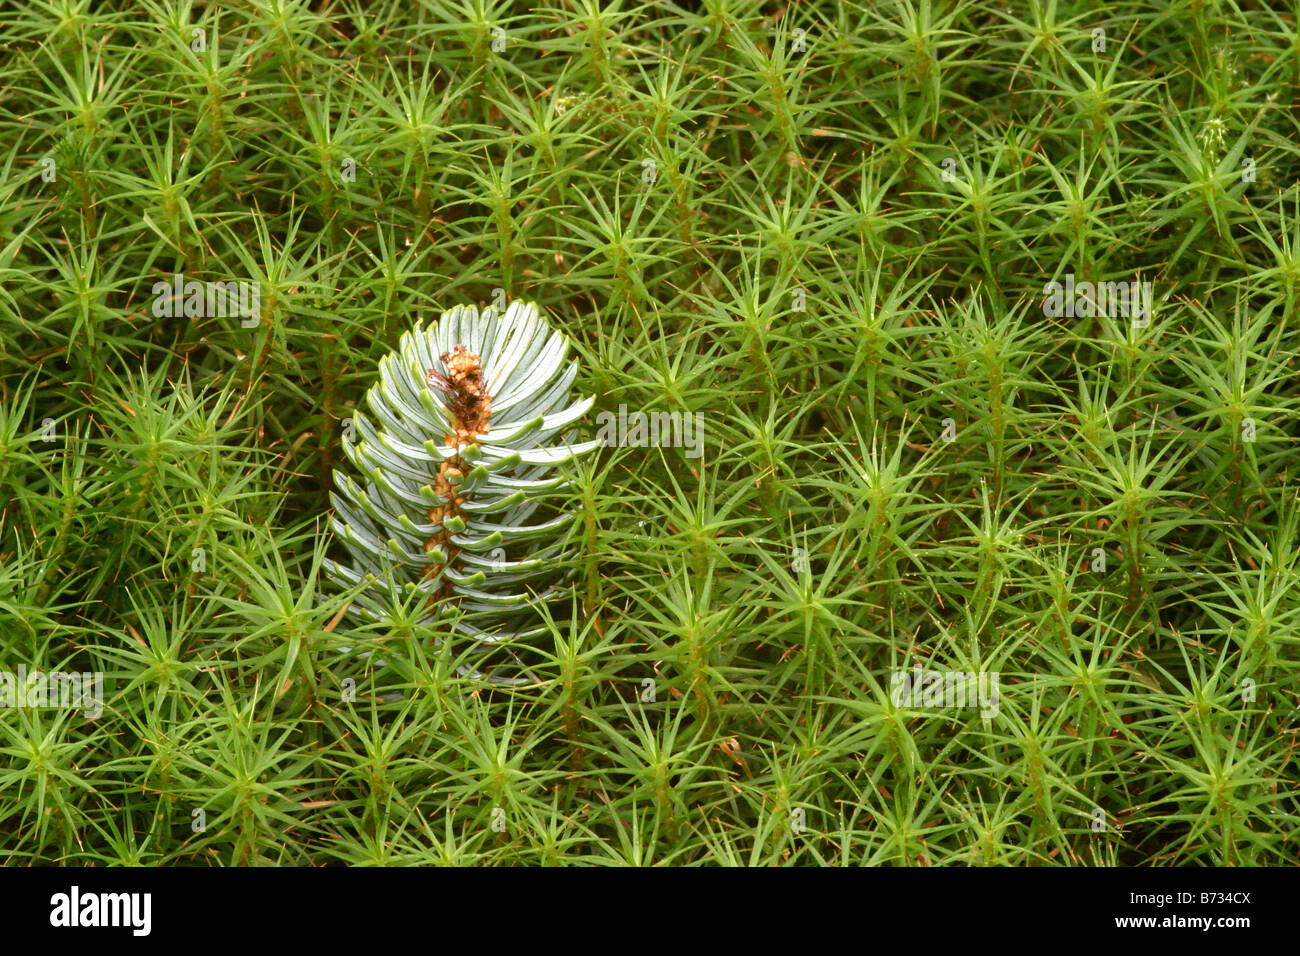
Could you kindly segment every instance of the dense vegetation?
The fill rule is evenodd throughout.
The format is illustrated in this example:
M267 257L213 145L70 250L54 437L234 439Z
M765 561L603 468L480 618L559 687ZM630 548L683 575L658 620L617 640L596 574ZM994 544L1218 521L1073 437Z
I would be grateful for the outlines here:
M1300 510L1292 465L1300 404L1300 157L1295 116L1300 35L1295 16L1255 2L737 2L235 2L6 3L0 29L0 668L104 674L103 715L56 707L0 709L0 858L7 863L1296 864ZM628 410L702 415L702 455L682 447L608 446L568 469L573 587L532 645L536 681L506 689L458 672L469 649L413 604L384 624L358 627L341 615L349 596L323 581L332 486L353 415L403 331L458 304L532 300L572 342L592 414ZM996 714L893 693L916 670L998 675ZM1052 283L1149 282L1151 312L1049 307ZM256 284L245 312L179 308L161 292L179 282Z

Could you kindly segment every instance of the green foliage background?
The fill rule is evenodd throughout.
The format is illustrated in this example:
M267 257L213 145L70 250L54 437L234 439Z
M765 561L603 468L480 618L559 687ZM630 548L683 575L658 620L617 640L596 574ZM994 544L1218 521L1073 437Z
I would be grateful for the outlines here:
M1297 588L1296 375L1300 246L1296 104L1300 41L1295 15L1250 2L647 3L223 2L7 2L0 17L0 667L104 671L108 696L99 720L55 709L0 710L0 858L9 863L1170 864L1296 864ZM573 473L577 589L541 652L543 682L507 692L455 676L459 649L407 618L367 631L335 621L347 595L320 592L329 489L345 423L403 329L459 302L491 302L495 290L535 301L572 340L598 407L703 413L706 450L608 448ZM1153 322L1044 316L1043 284L1073 271L1080 279L1154 282ZM890 674L914 666L1001 674L999 716L895 705ZM261 319L154 317L151 285L171 277L261 282Z

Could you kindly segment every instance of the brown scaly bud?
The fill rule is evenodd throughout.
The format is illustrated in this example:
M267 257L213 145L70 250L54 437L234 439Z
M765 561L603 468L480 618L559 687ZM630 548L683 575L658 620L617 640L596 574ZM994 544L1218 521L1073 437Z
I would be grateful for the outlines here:
M440 357L448 369L449 375L444 375L432 369L428 370L426 380L428 384L437 386L442 393L453 419L454 433L446 436L446 443L458 448L477 443L477 437L488 429L488 422L491 412L491 400L483 378L481 357L462 344L457 344L453 351L443 353Z
M445 443L458 449L477 444L477 437L488 430L492 404L484 381L481 357L462 344L457 344L451 352L444 352L439 358L447 366L448 374L444 375L432 369L428 370L426 380L429 385L436 385L444 396L454 433L445 436ZM457 494L451 479L461 477L470 466L459 455L442 462L434 489L447 503L430 509L428 516L431 523L442 524L449 518L458 516L465 499ZM449 564L457 551L450 541L450 535L445 528L426 540L424 546L426 552L440 546L447 550ZM425 576L430 577L440 574L444 566L430 566ZM450 594L450 581L443 590Z

